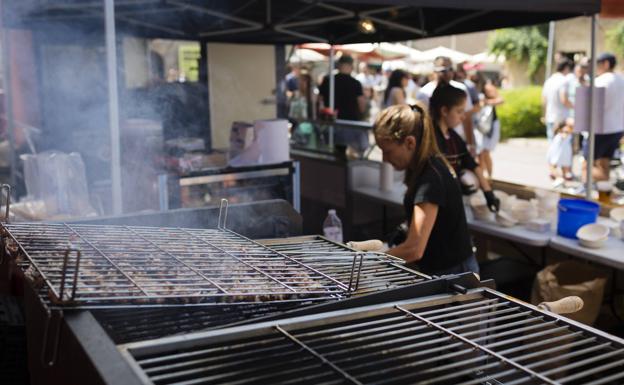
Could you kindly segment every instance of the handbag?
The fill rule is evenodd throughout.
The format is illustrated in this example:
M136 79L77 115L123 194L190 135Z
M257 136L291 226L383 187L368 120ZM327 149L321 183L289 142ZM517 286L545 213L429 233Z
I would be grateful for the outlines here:
M490 105L485 105L481 110L478 117L477 125L477 129L484 135L489 135L493 128L494 118L494 107Z

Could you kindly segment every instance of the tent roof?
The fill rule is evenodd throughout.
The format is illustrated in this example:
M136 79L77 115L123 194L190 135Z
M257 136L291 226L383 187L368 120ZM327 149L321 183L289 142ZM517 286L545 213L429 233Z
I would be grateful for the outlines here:
M115 0L116 23L118 32L144 37L203 40L221 42L280 44L292 44L308 42L327 42L335 44L388 41L398 41L539 23L600 12L600 0L381 0L329 0L323 1L299 0ZM3 3L5 25L32 29L45 28L50 24L82 26L91 30L103 27L103 0L22 0ZM364 34L358 31L358 20L368 18L375 24L376 33Z

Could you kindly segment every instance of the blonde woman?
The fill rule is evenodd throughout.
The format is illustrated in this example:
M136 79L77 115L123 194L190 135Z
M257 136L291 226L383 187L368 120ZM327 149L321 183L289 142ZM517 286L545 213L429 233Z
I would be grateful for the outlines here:
M411 264L417 264L420 270L431 275L455 274L470 271L478 273L479 269L473 253L459 185L451 167L439 150L431 121L422 106L397 105L389 107L381 112L375 122L374 131L376 140L383 153L383 160L393 165L394 169L406 171L405 182L407 189L404 198L404 205L408 227L405 241L389 250L389 254L399 257Z

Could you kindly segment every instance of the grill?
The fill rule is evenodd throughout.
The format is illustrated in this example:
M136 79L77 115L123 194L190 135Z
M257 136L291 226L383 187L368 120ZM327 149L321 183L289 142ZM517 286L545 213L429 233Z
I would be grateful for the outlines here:
M4 232L12 241L5 242L5 249L10 252L18 249L26 259L24 267L28 266L27 275L44 284L53 304L86 308L104 308L108 305L118 306L126 304L133 305L228 303L263 301L284 301L314 298L329 299L346 295L356 287L358 278L355 274L359 255L361 267L364 256L351 253L351 268L348 273L340 275L341 281L305 263L305 258L293 258L224 228L213 230L196 229L27 223L23 224L2 224Z
M95 310L92 313L116 344L156 338L170 335L201 330L206 330L252 320L262 316L277 314L315 303L302 301L295 303L268 303L238 304L214 306L191 307L184 309L166 309L168 308L121 310L113 309ZM319 236L304 236L283 239L263 240L258 242L284 255L303 262L316 269L341 281L348 281L351 276L355 252L344 245L333 242ZM427 276L406 268L401 261L387 255L371 253L364 253L362 257L362 266L359 273L360 278L357 287L351 296L359 296L419 283L429 280Z
M561 317L509 298L491 289L480 288L456 295L442 294L403 301L399 301L201 333L183 338L174 337L123 346L121 351L144 383L165 384L253 384L257 383L286 384L542 384L613 384L624 381L624 341Z

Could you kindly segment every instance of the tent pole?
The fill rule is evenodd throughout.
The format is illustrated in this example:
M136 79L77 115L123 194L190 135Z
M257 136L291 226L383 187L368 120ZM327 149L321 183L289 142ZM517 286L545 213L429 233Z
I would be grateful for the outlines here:
M593 14L591 20L591 28L590 69L589 73L590 79L590 83L588 103L589 103L588 114L588 125L589 129L588 146L588 158L586 161L586 199L591 199L592 195L593 175L592 175L595 153L595 126L593 116L593 104L595 84L594 85L596 60L595 55L596 35L596 27L597 15Z
M108 86L109 108L109 122L111 145L111 175L112 197L112 206L113 214L117 215L122 213L121 165L120 154L120 138L119 115L118 92L117 65L114 0L104 0L105 12L105 32Z
M333 111L335 104L335 80L333 75L333 71L335 64L335 55L334 46L332 45L330 46L329 65L329 105L328 107Z
M552 73L552 68L553 56L554 46L555 28L555 24L554 20L549 22L548 43L547 53L546 70L545 77L548 78Z
M335 60L334 53L334 46L332 45L330 46L329 69L329 81L330 79L329 88L329 107L334 114L335 100L335 78L333 75L334 64ZM334 126L330 124L329 129L329 142L328 144L330 148L334 148Z

